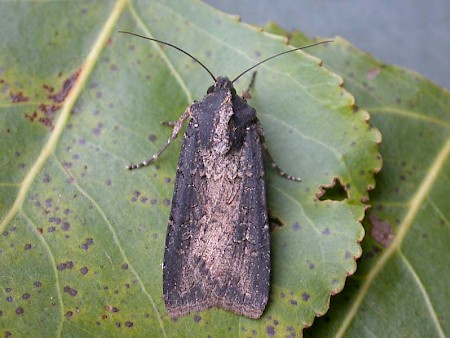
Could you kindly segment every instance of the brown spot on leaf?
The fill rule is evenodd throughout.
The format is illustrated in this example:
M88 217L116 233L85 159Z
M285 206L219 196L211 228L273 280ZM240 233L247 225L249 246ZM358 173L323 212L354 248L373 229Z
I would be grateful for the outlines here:
M44 174L43 183L49 183L51 180L51 176L50 178L49 174L46 173Z
M12 104L13 103L25 102L29 101L29 97L25 96L22 92L18 92L16 93L10 92L10 96Z
M371 235L378 243L385 247L389 246L395 238L395 234L393 232L391 224L387 221L382 221L376 217L374 213L370 213L369 220L372 224Z
M136 202L141 193L138 191L134 191L133 193L133 197L131 199L132 202Z
M75 297L77 294L78 293L77 290L68 286L64 286L64 292L69 294L70 296Z
M66 221L64 222L63 223L61 227L62 230L66 231L70 230L70 223Z
M61 218L52 216L53 217L49 217L48 220L50 223L61 224L62 221Z
M61 89L56 93L54 93L54 89L52 86L45 84L42 85L43 89L47 92L47 98L52 100L55 103L42 103L38 105L37 111L33 111L31 114L27 113L25 114L25 118L31 122L37 121L43 125L51 130L54 128L53 121L55 117L57 111L61 108L61 104L65 99L73 86L73 85L78 77L81 70L79 69L68 78L64 81ZM21 98L16 95L15 98L16 100Z
M68 269L72 269L74 265L75 264L71 261L66 261L68 262L65 262L58 264L57 268L60 272L61 271Z
M323 235L329 235L331 232L332 231L328 228L325 228L322 232Z
M60 109L60 105L56 104L41 104L38 106L38 110L42 112L46 116L52 118L55 116L56 111Z
M37 117L37 112L35 111L33 111L31 115L27 113L24 114L25 118L31 122L35 122L34 121Z
M94 242L93 238L87 238L84 243L81 244L80 248L84 250L88 250L89 248Z
M295 231L297 231L301 229L301 224L297 222L296 222L292 224L292 229Z
M274 327L270 325L271 326L267 326L267 334L270 338L271 337L275 336L276 332Z
M44 90L45 90L49 93L53 93L54 92L54 88L53 87L49 85L43 84L42 86Z
M53 100L55 103L59 103L63 102L72 88L79 75L82 69L78 69L69 77L63 82L63 85L59 92L58 92L54 94L50 94L46 97Z

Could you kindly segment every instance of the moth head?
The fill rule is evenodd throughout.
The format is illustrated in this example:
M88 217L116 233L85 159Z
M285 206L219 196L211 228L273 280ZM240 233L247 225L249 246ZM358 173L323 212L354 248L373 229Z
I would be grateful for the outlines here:
M236 92L231 81L226 77L219 77L215 80L214 84L209 87L206 94L210 94L221 90L230 91L234 94L236 94Z

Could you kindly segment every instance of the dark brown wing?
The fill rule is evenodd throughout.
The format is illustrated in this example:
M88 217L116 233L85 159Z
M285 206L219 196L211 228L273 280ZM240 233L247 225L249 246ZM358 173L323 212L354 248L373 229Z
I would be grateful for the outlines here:
M180 155L166 241L163 274L163 290L164 298L169 314L173 316L182 316L194 311L198 311L217 306L253 318L260 318L268 300L270 277L270 245L262 151L259 138L257 121L247 125L244 141L240 147L224 155L217 155L212 149L202 148L199 141L198 124L192 119L186 130Z

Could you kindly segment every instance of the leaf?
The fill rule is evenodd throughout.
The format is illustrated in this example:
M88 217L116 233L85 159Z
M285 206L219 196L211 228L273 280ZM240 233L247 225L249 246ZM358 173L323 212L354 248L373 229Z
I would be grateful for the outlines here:
M444 337L450 333L450 313L449 309L450 291L448 284L450 277L450 252L449 209L450 191L449 176L450 128L450 93L417 74L399 67L386 65L356 48L342 38L338 38L326 49L310 49L311 53L321 58L326 66L343 77L347 88L356 96L358 105L371 112L371 122L383 133L383 142L380 149L384 162L383 169L377 177L377 187L370 195L373 206L365 223L368 235L363 242L363 255L358 264L358 271L348 282L343 293L333 299L331 309L324 318L317 321L307 334L318 337L335 336L357 337L372 335L387 337L409 336ZM290 34L290 42L295 46L311 42L295 32ZM267 30L283 34L279 26L271 25Z
M92 2L9 2L0 4L3 38L1 46L0 66L2 153L0 222L0 283L4 292L0 304L0 326L5 335L60 336L116 336L120 335L179 336L295 335L312 322L314 317L327 311L330 295L341 290L347 276L355 271L364 232L359 222L363 219L368 188L374 187L374 174L381 166L378 150L379 132L367 124L368 114L353 107L353 97L341 87L341 78L321 67L318 59L301 52L289 54L260 66L251 100L265 129L268 146L282 169L302 177L302 183L289 182L267 168L269 210L279 227L272 232L272 274L270 302L261 320L251 320L216 308L172 321L168 316L162 298L162 264L166 228L180 141L175 141L154 166L134 172L124 170L126 164L148 157L164 144L171 130L159 125L160 120L175 120L193 100L202 98L212 80L197 64L176 50L118 34L117 30L128 30L169 41L194 54L216 74L233 76L266 57L288 49L279 38L248 26L199 2L179 1L125 2L96 1ZM249 74L236 84L239 91L247 87ZM343 189L326 192L325 188L335 183Z

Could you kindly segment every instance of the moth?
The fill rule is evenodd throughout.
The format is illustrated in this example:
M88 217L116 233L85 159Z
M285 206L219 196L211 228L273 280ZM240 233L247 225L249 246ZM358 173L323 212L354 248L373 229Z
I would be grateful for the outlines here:
M191 104L173 125L173 131L166 144L148 160L141 163L127 166L129 170L144 167L154 162L177 136L185 120L189 119L184 135L178 162L173 197L167 231L163 268L163 297L169 314L174 317L183 316L196 311L200 311L216 306L256 320L262 315L268 301L270 282L270 239L263 157L264 152L272 166L281 176L294 181L301 181L298 177L288 175L275 164L264 142L263 128L257 118L255 109L248 104L245 97L237 95L233 83L243 75L262 63L281 55L311 46L300 47L274 55L254 65L232 80L225 77L216 77L197 59L185 51L169 43L128 32L123 32L173 47L197 61L213 78L214 84L208 88L206 96L200 101ZM253 84L256 72L254 73L247 94Z

